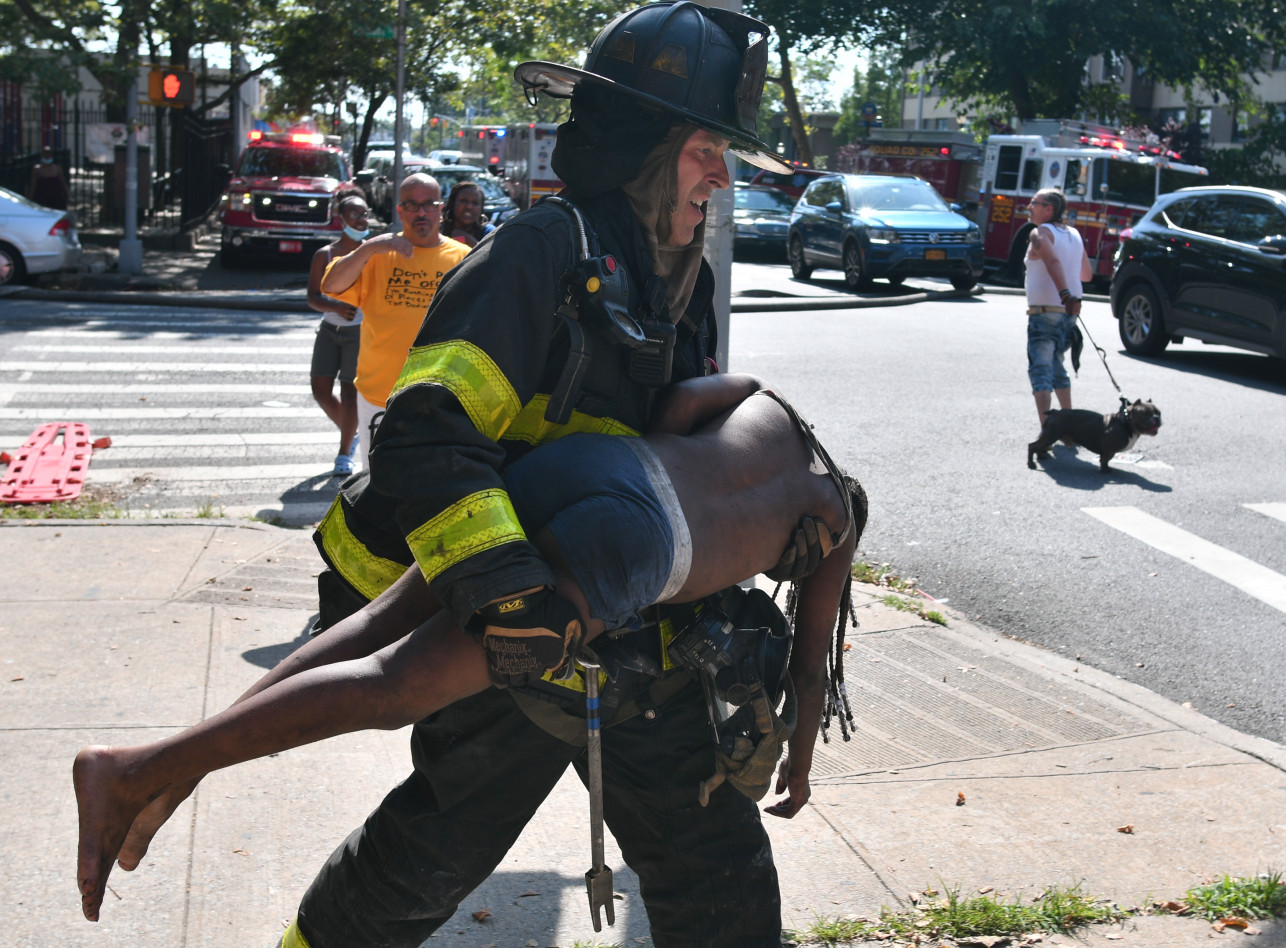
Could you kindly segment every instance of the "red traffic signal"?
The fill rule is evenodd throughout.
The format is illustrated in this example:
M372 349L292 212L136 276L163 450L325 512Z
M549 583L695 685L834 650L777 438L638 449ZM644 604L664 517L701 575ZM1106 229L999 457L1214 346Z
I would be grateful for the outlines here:
M177 67L151 69L148 79L148 96L153 102L170 105L189 105L195 102L195 76L191 70Z

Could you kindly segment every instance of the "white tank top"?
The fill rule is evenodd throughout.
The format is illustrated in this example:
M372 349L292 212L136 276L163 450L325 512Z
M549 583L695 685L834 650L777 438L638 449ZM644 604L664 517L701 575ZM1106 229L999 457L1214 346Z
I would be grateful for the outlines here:
M1048 224L1040 225L1043 237L1051 242L1056 255L1061 264L1067 287L1075 297L1082 297L1082 285L1080 277L1084 245L1080 235L1073 227ZM1050 277L1045 262L1028 258L1024 259L1027 267L1025 284L1028 306L1063 306L1058 292L1058 288Z

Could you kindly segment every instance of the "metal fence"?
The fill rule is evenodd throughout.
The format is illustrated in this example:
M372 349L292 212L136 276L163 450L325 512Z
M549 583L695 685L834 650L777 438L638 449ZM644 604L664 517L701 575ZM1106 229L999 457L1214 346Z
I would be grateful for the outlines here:
M87 106L79 99L35 103L23 100L12 86L0 92L0 186L26 196L42 146L49 145L68 185L68 209L75 212L80 230L112 230L124 225L125 147L121 124L109 122L105 107ZM142 105L138 106L138 222L141 230L187 230L204 220L219 198L224 178L216 167L230 162L231 126L227 120L205 120L187 110Z

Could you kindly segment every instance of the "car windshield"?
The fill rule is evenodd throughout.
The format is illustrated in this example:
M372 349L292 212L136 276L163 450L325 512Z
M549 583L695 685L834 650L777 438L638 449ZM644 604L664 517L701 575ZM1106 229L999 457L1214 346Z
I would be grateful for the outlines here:
M858 182L854 189L855 207L862 209L910 211L949 211L941 196L926 182L915 180L893 180L873 182Z
M1102 184L1107 184L1107 199L1113 202L1147 206L1154 203L1156 196L1182 188L1209 184L1209 180L1198 174L1169 168L1162 168L1158 187L1156 166L1149 164L1138 164L1122 161L1111 161L1099 159L1099 189L1094 196L1102 199Z
M485 203L503 203L510 199L496 177L488 172L476 169L461 169L450 167L411 166L407 173L418 172L428 174L435 178L440 185L444 196L449 195L451 188L460 181L470 181L476 183L483 191Z
M735 208L748 210L790 213L796 204L795 199L781 191L773 189L766 189L762 190L745 188L738 188L735 192Z
M343 160L338 153L300 148L250 148L243 153L237 173L243 176L270 177L327 177L342 181L348 178Z

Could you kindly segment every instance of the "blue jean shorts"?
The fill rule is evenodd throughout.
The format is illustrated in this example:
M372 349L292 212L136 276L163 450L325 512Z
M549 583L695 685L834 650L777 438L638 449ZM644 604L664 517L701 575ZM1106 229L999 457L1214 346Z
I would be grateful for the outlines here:
M636 437L577 433L536 448L506 468L503 474L511 501L528 537L547 526L587 600L591 617L603 620L608 630L629 625L643 608L674 596L685 583L691 564L692 548L689 529L668 476L647 443Z
M1064 356L1071 343L1075 318L1065 313L1032 313L1028 317L1028 373L1033 393L1067 388L1071 385L1064 363Z

